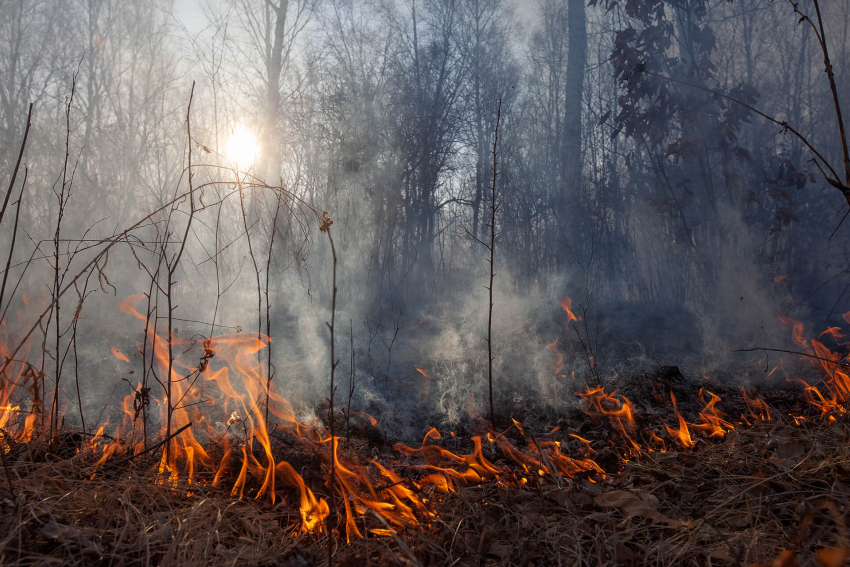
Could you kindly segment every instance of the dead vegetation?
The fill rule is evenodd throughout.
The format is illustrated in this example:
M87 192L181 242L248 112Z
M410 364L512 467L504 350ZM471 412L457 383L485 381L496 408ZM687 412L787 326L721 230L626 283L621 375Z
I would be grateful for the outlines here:
M605 472L587 471L567 476L551 465L547 471L525 471L499 441L482 443L482 464L501 472L478 482L453 482L453 490L443 491L421 480L435 460L427 455L393 449L366 426L354 430L349 450L339 455L345 471L373 459L399 474L399 484L417 494L428 511L418 510L418 526L388 529L379 515L363 510L356 520L365 537L345 538L344 502L338 497L334 561L342 565L778 565L841 565L850 554L850 543L844 522L848 501L848 420L844 414L796 422L787 411L802 400L802 391L762 393L769 415L756 416L741 391L714 384L726 415L742 415L722 438L694 435L694 447L686 450L669 442L664 449L627 450L612 420L579 410L563 415L555 432L535 434L558 424L520 423L502 436L519 455L541 454L541 462L552 463L542 450L553 440L562 442L563 454L592 453ZM276 503L250 496L258 487L246 486L243 498L234 497L230 488L240 467L236 462L225 475L232 479L215 485L204 475L167 482L157 470L158 450L112 467L109 461L96 467L97 458L79 433L64 433L50 446L40 437L10 445L1 475L0 563L20 565L312 565L325 561L328 538L319 530L304 532L297 491L279 485ZM652 397L651 390L674 385L678 390L696 387L669 368L652 377L634 377L630 389L646 419L632 437L641 444L659 428L675 423L676 410L691 424L702 406L695 397L682 396L675 411L668 399ZM287 460L317 495L327 495L329 455L291 433L274 431L275 460ZM429 437L425 445L464 455L474 444L464 436ZM374 484L378 493L392 491L394 483ZM586 446L573 435L592 440Z

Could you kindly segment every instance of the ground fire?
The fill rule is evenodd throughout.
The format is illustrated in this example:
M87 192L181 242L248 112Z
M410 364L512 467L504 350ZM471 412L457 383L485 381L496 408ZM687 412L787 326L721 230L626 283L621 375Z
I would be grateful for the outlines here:
M672 566L789 567L850 565L850 253L850 151L842 106L850 95L850 2L739 0L202 0L0 0L0 341L0 565L340 567Z

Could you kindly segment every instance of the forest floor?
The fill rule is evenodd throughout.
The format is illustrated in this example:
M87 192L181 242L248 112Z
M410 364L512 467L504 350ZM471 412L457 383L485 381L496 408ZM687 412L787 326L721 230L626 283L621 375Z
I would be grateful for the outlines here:
M389 463L405 484L427 501L431 513L416 526L388 532L367 513L357 520L366 536L347 539L342 521L333 545L333 564L348 566L387 565L493 566L500 565L691 565L838 566L850 559L850 540L845 518L850 508L850 456L846 453L850 421L844 413L818 417L799 389L742 393L741 389L684 378L673 367L652 376L635 377L618 391L633 402L637 415L629 437L642 448L624 452L625 439L612 418L575 408L553 422L523 421L524 432L509 422L500 431L520 449L557 439L565 454L586 453L604 472L526 474L493 443L484 442L483 456L498 469L511 472L442 492L416 485L416 454L402 455L376 431L358 430L340 444L362 461ZM242 498L233 497L230 489L204 481L164 483L156 472L157 455L152 453L114 467L93 468L94 457L80 448L82 436L72 431L50 446L36 438L8 448L0 475L0 565L256 565L300 567L327 563L328 537L319 531L303 532L297 490L274 503L250 497L250 485ZM289 434L272 434L276 452L293 466L318 495L326 494L328 457ZM702 386L718 395L730 429L711 438L694 434L691 448L672 443L679 412L688 423L696 423L706 407ZM427 442L460 455L474 448L468 436L445 434ZM578 437L593 440L588 448Z

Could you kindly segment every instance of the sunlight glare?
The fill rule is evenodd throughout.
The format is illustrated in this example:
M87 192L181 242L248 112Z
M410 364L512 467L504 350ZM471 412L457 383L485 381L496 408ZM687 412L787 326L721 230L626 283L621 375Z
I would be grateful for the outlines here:
M254 163L256 159L258 151L258 142L255 135L249 130L240 124L233 130L226 147L226 154L228 159L236 164L238 168L243 169L250 168Z

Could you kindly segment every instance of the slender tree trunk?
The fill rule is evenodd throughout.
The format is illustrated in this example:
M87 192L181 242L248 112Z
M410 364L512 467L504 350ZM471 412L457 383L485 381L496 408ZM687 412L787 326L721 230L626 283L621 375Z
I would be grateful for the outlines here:
M280 174L280 159L277 136L281 102L280 91L280 85L283 69L283 52L286 18L289 0L280 0L278 4L269 2L274 18L274 32L271 52L267 64L267 104L264 141L261 148L265 155L263 162L263 167L260 173L268 183L275 184Z
M577 234L577 214L569 214L579 204L581 180L582 148L582 100L584 81L584 73L587 57L587 38L585 4L585 0L568 0L568 44L567 67L565 75L565 100L561 147L561 209L558 221L559 229L560 245L566 244L577 245L574 238Z

